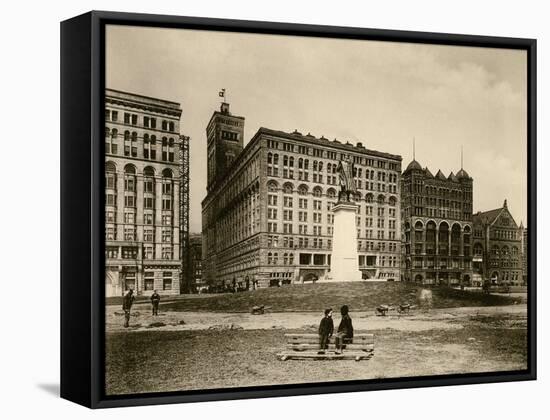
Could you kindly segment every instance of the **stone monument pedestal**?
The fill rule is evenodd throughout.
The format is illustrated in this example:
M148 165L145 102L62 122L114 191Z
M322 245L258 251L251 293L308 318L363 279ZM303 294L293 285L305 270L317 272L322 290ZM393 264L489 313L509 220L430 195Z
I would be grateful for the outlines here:
M356 215L359 206L352 202L339 202L333 207L334 217L334 226L332 246L331 266L331 270L324 282L341 282L362 281L362 274L359 268L358 262L357 239Z

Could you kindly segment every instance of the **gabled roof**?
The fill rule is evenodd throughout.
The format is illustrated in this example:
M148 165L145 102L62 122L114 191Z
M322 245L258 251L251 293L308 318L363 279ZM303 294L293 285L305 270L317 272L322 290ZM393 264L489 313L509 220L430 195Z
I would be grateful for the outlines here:
M467 173L462 167L459 172L456 174L457 178L462 179L462 178L469 179L470 177L468 173Z
M479 212L473 215L474 222L481 221L483 224L492 225L497 221L501 214L505 212L511 219L514 225L518 226L517 225L512 215L509 211L507 206L507 202L505 199L503 207L483 212Z
M433 174L430 171L426 166L424 169L424 174L425 172L426 177L430 178L434 178Z
M476 219L480 220L483 224L492 224L498 217L503 209L504 208L497 208L499 209L495 209L483 212L479 212L473 215L473 218Z
M438 170L438 171L435 177L441 180L446 181L447 179L444 174L443 174L441 170Z
M454 182L459 182L457 177L455 176L453 172L451 172L448 178L450 180Z
M418 161L414 160L412 161L411 161L404 172L404 174L412 170L422 170L422 168Z

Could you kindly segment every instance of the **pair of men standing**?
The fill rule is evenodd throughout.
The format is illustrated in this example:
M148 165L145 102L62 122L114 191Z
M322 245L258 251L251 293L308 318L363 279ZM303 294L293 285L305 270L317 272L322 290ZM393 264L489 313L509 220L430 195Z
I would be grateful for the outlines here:
M343 305L340 310L342 317L335 338L336 354L341 354L345 343L351 343L353 339L353 327L351 318L349 315L349 309L347 305ZM328 349L328 343L330 338L333 334L334 329L334 325L332 317L332 309L330 308L325 310L325 315L321 321L319 327L319 337L320 347L319 354L324 354L326 349Z
M131 314L131 308L134 302L135 298L133 293L133 289L129 289L127 293L124 295L122 308L124 312L125 317L125 321L124 326L125 328L129 327L129 322ZM152 308L152 315L158 315L158 309L160 301L160 296L155 289L154 292L151 296Z

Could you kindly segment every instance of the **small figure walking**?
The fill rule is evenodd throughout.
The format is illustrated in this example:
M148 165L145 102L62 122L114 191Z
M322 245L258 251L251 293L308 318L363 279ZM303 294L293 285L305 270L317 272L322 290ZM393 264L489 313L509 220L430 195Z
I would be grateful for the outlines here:
M152 308L152 315L154 316L158 316L158 310L159 304L161 299L159 293L158 295L157 290L154 290L154 292L151 296Z
M341 354L343 349L345 348L345 343L351 343L353 339L353 327L351 318L349 315L349 309L347 305L343 305L341 308L341 312L342 318L338 328L336 338L335 336L336 354Z
M325 350L328 349L328 345L329 339L332 335L334 330L334 326L332 318L332 310L333 309L329 308L324 310L324 316L321 321L319 327L319 349L318 354L325 354Z
M122 308L124 312L125 317L125 321L124 326L125 328L129 327L129 324L131 307L135 299L134 295L133 294L133 289L130 288L123 298L123 304Z

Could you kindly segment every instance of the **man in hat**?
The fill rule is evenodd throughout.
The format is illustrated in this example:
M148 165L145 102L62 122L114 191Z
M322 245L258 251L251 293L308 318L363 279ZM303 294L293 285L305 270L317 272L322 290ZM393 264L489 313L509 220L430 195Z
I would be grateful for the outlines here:
M125 328L129 327L130 313L131 307L135 299L134 295L133 294L133 289L130 288L123 298L123 304L122 308L124 312L125 316L125 321L124 326Z
M158 316L158 312L159 304L161 299L159 293L158 295L157 290L154 290L154 292L151 296L152 308L152 315L157 316Z
M329 338L333 335L334 326L332 318L332 310L333 309L329 308L324 310L324 316L321 321L319 327L319 343L320 349L318 354L324 354L326 349L328 348L328 344Z
M351 318L349 315L349 309L347 305L343 305L341 308L341 312L342 318L338 328L336 338L335 336L336 353L340 355L345 347L344 343L351 343L353 339L353 327Z

